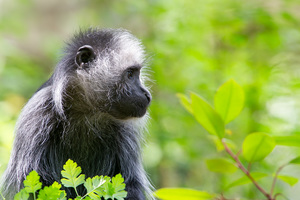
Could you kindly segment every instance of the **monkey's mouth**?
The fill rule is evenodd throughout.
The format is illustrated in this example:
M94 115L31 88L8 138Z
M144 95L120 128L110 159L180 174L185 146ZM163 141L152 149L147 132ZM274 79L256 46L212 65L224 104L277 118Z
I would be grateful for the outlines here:
M125 119L134 118L138 118L142 117L147 113L147 109L150 104L150 103L133 102L129 103L123 101L119 103L116 103L109 108L108 114L112 115L115 118L124 120Z

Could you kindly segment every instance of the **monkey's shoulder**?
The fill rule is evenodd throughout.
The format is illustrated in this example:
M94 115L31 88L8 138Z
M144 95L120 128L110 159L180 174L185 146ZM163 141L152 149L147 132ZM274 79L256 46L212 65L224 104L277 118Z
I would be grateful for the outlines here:
M43 89L44 88L45 88L52 85L53 83L53 74L49 79L38 88L35 93L36 93Z

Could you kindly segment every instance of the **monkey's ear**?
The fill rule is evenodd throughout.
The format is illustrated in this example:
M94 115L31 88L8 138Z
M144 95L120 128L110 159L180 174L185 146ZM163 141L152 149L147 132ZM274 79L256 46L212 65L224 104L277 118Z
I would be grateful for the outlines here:
M84 67L88 67L89 62L93 61L94 60L96 56L94 50L91 46L87 45L83 45L85 46L80 47L77 52L75 60L75 62L78 66L78 67L82 68Z

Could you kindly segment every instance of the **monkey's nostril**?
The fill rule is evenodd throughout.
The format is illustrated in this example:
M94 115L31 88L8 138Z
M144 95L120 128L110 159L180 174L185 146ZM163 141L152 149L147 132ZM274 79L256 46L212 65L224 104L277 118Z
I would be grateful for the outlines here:
M141 86L141 91L145 96L148 102L148 105L150 103L152 99L151 95L148 90L142 87Z
M148 101L149 104L151 101L151 96L148 92L144 92L145 95Z

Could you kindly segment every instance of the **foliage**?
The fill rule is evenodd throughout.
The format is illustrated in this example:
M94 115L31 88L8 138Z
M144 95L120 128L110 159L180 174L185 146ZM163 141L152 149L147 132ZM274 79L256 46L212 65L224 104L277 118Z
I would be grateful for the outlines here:
M85 177L85 175L81 174L82 170L81 171L81 167L77 167L77 163L75 163L71 160L68 160L64 166L63 167L63 171L62 169L61 173L64 178L61 179L62 184L67 187L73 187L78 197L77 186L78 186L84 183Z
M209 105L203 98L191 92L190 99L182 94L178 95L179 98L182 104L210 134L217 135L219 142L223 144L225 150L231 158L231 160L224 158L215 158L206 160L207 167L210 171L220 173L233 173L239 168L244 174L244 176L228 184L227 189L238 186L251 183L269 200L274 200L278 199L280 195L285 196L281 193L274 193L275 185L278 179L287 183L291 186L295 185L298 181L298 178L290 176L281 175L280 172L283 168L289 164L300 164L300 159L298 157L279 167L273 177L271 190L267 191L262 185L258 183L258 180L273 175L270 173L265 173L251 170L251 165L256 162L260 163L264 159L271 153L276 145L285 145L289 146L293 139L293 137L289 138L285 137L284 139L285 143L278 139L279 143L276 144L276 138L280 138L278 136L275 138L265 133L257 132L249 134L243 141L242 148L238 153L234 153L231 148L227 145L227 141L224 124L227 124L238 116L242 110L244 105L244 93L242 88L233 80L229 80L221 86L215 94L214 103L214 108ZM161 189L155 193L157 197L163 200L171 199L168 195L173 196L176 190L176 195L184 197L184 199L198 199L194 196L189 194L183 189L176 189L173 191L169 189ZM225 196L222 193L219 197L215 197L215 199L226 200ZM240 157L242 157L248 165L247 169L242 162ZM206 198L197 198L201 200Z
M77 195L76 199L94 200L109 199L123 200L127 195L125 188L124 180L121 175L122 174L118 174L111 179L111 178L107 176L96 176L92 178L87 178L85 181L85 175L81 173L81 168L77 164L77 163L69 159L65 164L61 173L63 178L61 180L61 184L54 182L51 186L47 186L42 189L42 183L39 181L40 177L36 171L31 171L24 181L24 188L22 189L15 195L14 200L25 200L29 199L29 196L32 195L34 200L66 200L66 192L60 188L63 186L66 187L70 187L74 189ZM80 196L77 191L77 187L83 184L87 191L84 196Z
M57 1L8 0L0 2L0 50L0 175L6 169L13 140L13 130L20 111L26 102L51 74L57 62L61 56L62 48L72 34L80 29L92 26L118 28L125 28L141 39L149 56L147 73L154 81L150 83L153 100L151 104L147 138L147 144L144 148L144 163L149 176L156 188L167 187L190 187L207 191L223 192L227 196L243 196L249 199L261 199L261 195L255 191L250 184L225 190L227 185L243 176L239 172L228 174L210 172L202 160L217 158L224 147L218 136L198 133L205 131L186 110L181 107L174 94L196 91L209 102L213 104L216 88L231 77L244 87L245 107L238 118L226 125L226 143L235 152L249 133L258 132L267 133L275 139L277 145L269 156L264 159L260 165L256 162L252 165L251 169L266 172L274 171L280 166L299 155L300 148L296 148L300 143L300 66L300 29L299 0L254 0L250 1L220 0L187 1L183 0L153 0L95 1L91 0L79 1ZM299 199L300 182L292 187L278 180L275 190L286 194L288 199ZM290 165L283 169L282 174L292 176L299 174L298 165ZM272 176L268 176L258 181L270 188ZM288 143L293 148L286 147Z
M211 199L216 195L210 194L204 191L200 191L191 189L177 188L166 188L164 189L160 189L155 192L156 196L164 200L183 200L181 199L190 200L204 200Z

